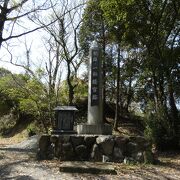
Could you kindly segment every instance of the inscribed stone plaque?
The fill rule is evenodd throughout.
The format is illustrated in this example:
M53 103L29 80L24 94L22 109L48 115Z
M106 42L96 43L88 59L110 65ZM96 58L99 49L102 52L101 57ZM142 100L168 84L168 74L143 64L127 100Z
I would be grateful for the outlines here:
M66 113L68 112L66 111L59 113L58 120L58 128L62 130L70 130L71 128L72 118L70 113Z
M91 75L91 106L97 106L99 103L99 54L98 50L92 50L92 60Z

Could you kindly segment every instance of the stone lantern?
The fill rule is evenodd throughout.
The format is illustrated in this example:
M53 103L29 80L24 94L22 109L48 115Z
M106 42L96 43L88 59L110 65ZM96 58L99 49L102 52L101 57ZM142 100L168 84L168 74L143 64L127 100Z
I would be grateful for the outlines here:
M58 107L54 108L55 114L55 126L52 132L52 134L72 134L77 133L74 130L75 111L79 111L78 110L76 107L72 106L56 106Z

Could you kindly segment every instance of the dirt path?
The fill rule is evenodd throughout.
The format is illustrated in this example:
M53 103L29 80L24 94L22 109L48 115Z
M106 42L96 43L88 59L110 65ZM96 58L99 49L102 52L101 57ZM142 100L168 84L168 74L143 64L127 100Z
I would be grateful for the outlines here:
M0 179L3 180L91 180L89 179L95 180L93 179L114 180L119 179L117 175L97 175L87 174L67 173L63 173L59 171L60 163L62 163L57 160L49 161L37 161L35 157L36 155L35 151L30 149L19 148L18 145L2 145L4 146L0 146Z
M0 179L3 180L63 180L114 180L125 179L132 180L130 179L141 180L147 179L168 180L180 180L180 154L167 154L161 157L162 164L154 166L153 165L145 166L140 165L136 166L132 166L120 164L113 164L117 171L117 175L108 175L104 174L100 175L87 174L81 173L83 174L71 173L63 173L59 171L60 164L62 163L57 160L49 161L37 161L35 158L36 152L26 147L29 147L22 143L14 145L2 145L0 142Z

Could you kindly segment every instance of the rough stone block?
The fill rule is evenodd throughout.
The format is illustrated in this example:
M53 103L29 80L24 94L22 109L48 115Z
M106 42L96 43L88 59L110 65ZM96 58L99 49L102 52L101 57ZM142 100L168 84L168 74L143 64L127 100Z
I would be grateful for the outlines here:
M128 153L125 155L130 156L134 153L138 152L139 148L137 144L133 142L129 142L127 145L127 149L126 153Z
M50 140L52 143L57 143L58 139L58 136L56 135L51 135Z
M59 135L61 136L58 136L58 140L57 145L60 145L64 143L64 139L63 136Z
M66 143L62 145L62 150L63 150L61 155L59 156L61 156L61 160L72 160L74 157L75 156L72 145L71 143Z
M89 149L90 150L93 145L96 141L97 136L88 136L88 135L84 137L84 141L86 145Z
M94 144L91 155L91 159L95 161L102 161L102 153L101 153L97 144Z
M123 145L123 146L127 144L129 142L129 138L127 137L123 137L117 136L119 137L115 137L115 141L117 146L120 147Z
M125 163L123 164L136 164L136 162L134 158L130 157L125 157L123 162Z
M75 149L76 145L77 146L84 144L84 137L82 136L71 136L71 141Z
M63 151L68 151L73 148L72 147L71 143L66 143L62 144Z
M106 155L111 155L113 152L113 150L115 142L113 136L99 136L96 140L96 142L99 146L101 149L103 154Z
M127 149L127 144L129 141L130 140L126 137L115 137L115 146L121 149L122 153L124 153Z
M144 156L143 152L139 152L132 154L133 159L140 163L143 163L144 161Z
M147 143L147 140L142 136L131 136L130 139L130 141L142 146L146 143Z
M97 144L101 144L102 143L110 140L114 140L114 136L110 135L101 135L96 138L96 142Z
M145 150L150 148L151 147L151 143L146 140L143 136L131 136L130 139L130 141L138 145L138 150L141 151L145 151Z
M117 161L119 162L123 160L124 158L123 154L120 148L116 147L115 147L113 151L113 158Z
M102 155L102 162L110 162L111 160L112 159L108 156L104 155Z
M54 154L55 152L54 156L58 158L59 158L61 154L62 148L61 146L55 146L55 150Z
M68 143L70 140L70 135L63 135L63 143Z
M49 145L50 147L50 136L48 135L43 135L40 137L39 144L40 151L44 152L47 151L48 147Z
M75 150L76 153L80 159L81 160L86 160L88 157L87 147L84 145L80 145L76 147Z

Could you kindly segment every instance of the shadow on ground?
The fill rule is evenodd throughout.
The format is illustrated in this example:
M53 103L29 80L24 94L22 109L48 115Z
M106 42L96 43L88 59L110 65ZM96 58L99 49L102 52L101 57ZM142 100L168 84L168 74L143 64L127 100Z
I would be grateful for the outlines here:
M28 160L23 160L21 161L17 161L10 163L8 163L4 165L0 165L0 176L2 180L6 180L10 179L21 180L19 179L23 180L23 179L25 180L25 178L26 177L26 179L31 179L29 180L34 179L29 176L20 176L14 177L9 177L13 166L17 165L21 163L28 162Z
M3 179L1 180L36 180L30 176L23 175L21 176L17 176Z
M28 149L18 148L4 147L5 148L0 148L0 150L14 152L23 152L21 153L25 152L32 153L30 152L34 153L37 151L34 149Z

